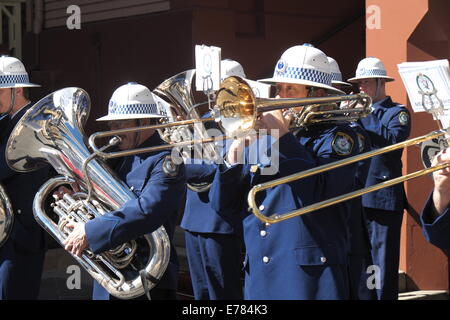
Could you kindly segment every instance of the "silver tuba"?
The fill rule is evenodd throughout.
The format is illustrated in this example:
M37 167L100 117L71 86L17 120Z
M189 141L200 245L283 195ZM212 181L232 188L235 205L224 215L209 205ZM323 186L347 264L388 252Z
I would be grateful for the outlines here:
M83 89L73 87L59 90L42 99L26 112L14 129L9 138L6 151L7 163L14 170L24 172L35 170L49 163L61 176L50 179L40 189L34 198L33 209L35 219L61 246L71 230L66 226L70 222L78 222L85 223L91 219L120 208L125 202L137 198L128 188L104 163L93 156L87 148L84 139L83 126L88 116L90 108L90 98ZM73 255L80 265L112 295L122 299L130 299L144 294L144 287L139 274L142 269L150 279L160 279L166 270L170 256L170 242L165 229L161 226L156 231L125 243L111 250L96 255L88 249L84 250L81 258ZM81 189L64 195L61 199L55 199L49 207L47 199L52 199L53 192L61 186L69 187L72 182L77 182ZM152 282L146 286L150 289L156 284Z
M0 183L0 249L8 238L11 231L14 219L14 216L11 203L9 198L4 187Z
M196 104L192 92L192 82L195 75L195 69L191 69L177 74L166 80L156 87L152 92L170 104L170 108L166 110L167 116L166 122L174 122L178 120L176 116L180 116L184 120L201 119L201 114L198 107L204 103ZM166 128L158 131L163 140L170 144L191 141L195 139L202 140L210 138L203 123L199 122L193 124ZM215 161L219 155L213 143L204 143L200 144L192 144L179 150L186 163L193 159L204 159L208 161ZM194 184L189 183L188 188L194 191L199 192L205 191L209 189L210 183Z

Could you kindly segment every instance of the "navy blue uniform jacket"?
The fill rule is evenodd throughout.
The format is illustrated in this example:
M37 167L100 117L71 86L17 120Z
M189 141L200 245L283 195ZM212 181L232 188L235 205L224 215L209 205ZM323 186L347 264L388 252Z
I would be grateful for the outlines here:
M347 259L348 249L347 212L340 207L334 207L296 217L272 225L263 223L252 214L248 213L243 222L246 249L245 274L245 299L344 299L348 297ZM315 136L316 132L310 131L299 140L292 133L286 134L279 139L279 171L274 175L263 175L260 170L251 173L249 165L237 165L230 168L219 167L213 184L210 191L212 204L218 209L222 207L235 207L247 209L247 195L250 188L254 185L308 169L340 158L332 147L337 131L330 127L327 132L322 132L321 138ZM354 167L350 166L350 171L336 169L334 174L321 174L274 187L259 193L256 199L262 214L285 213L336 195L353 185ZM353 147L343 144L339 146L352 153ZM345 132L348 137L354 134L350 129Z
M191 232L206 233L231 234L237 234L240 229L239 227L241 220L239 216L235 214L220 214L213 209L210 203L209 196L209 190L202 192L196 192L188 189L187 193L185 210L181 224L182 228ZM212 183L217 168L217 164L186 164L187 183L195 184L206 183Z
M178 268L178 264L176 252L172 242L178 212L185 189L185 170L183 164L178 165L177 174L173 176L166 174L163 169L165 158L171 154L167 151L163 151L125 157L118 171L119 176L135 193L136 199L128 201L119 209L96 218L86 223L85 228L89 246L94 253L100 253L143 235L151 233L163 225L171 241L171 255L169 264L158 288L176 289L176 283ZM156 133L144 143L142 147L158 145L164 143Z
M377 149L398 143L407 140L410 134L411 124L409 111L402 105L392 102L391 97L387 98L372 105L373 109L372 113L367 117L360 119L360 122L368 134L372 144L372 149ZM366 183L366 187L376 184L398 177L402 175L402 165L401 158L403 149L394 151L376 156L372 158ZM406 199L403 184L401 183L372 192L362 196L364 207L394 211L400 211L404 209L406 205Z

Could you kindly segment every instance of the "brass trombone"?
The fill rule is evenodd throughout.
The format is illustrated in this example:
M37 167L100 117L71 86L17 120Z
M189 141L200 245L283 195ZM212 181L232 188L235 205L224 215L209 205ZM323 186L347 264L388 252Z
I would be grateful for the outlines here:
M248 204L254 215L260 220L266 223L275 223L308 213L349 200L362 195L415 178L449 167L450 163L446 163L424 169L377 184L323 201L283 214L273 214L269 216L263 215L256 204L256 194L264 190L283 184L288 183L340 167L392 151L414 145L446 135L450 133L450 128L434 131L428 134L389 146L357 155L349 158L324 165L264 183L256 185L251 189L248 195Z
M94 153L103 158L112 158L156 151L199 144L204 144L246 135L254 128L258 115L263 112L306 106L299 113L291 110L294 114L293 128L303 127L318 123L338 121L354 121L371 113L371 98L365 94L359 94L321 97L294 99L284 99L256 98L250 86L241 78L233 76L227 78L222 82L221 87L217 93L214 107L211 111L212 117L169 122L160 124L93 133L89 138L89 143ZM105 152L96 146L96 140L100 138L115 136L126 133L153 129L158 130L205 123L213 121L218 122L221 126L226 135L179 142L165 145L112 152ZM345 109L340 109L339 104L345 101L349 101L349 107ZM321 110L323 106L333 105L332 110ZM181 100L175 103L185 103Z

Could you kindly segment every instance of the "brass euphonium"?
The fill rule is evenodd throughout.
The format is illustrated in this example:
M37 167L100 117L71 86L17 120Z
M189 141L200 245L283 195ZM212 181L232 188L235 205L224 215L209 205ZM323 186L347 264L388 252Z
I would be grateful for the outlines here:
M34 198L33 211L36 220L61 246L71 230L66 225L71 222L85 223L91 219L119 208L126 202L137 197L128 188L105 164L89 152L84 141L83 126L88 116L90 108L90 99L87 93L79 88L64 88L45 97L28 110L15 127L8 141L6 153L8 165L16 171L25 172L35 170L48 163L62 176L51 179L42 186ZM84 250L81 258L73 255L80 265L112 295L122 299L130 299L144 294L144 288L139 272L144 269L149 278L160 279L166 270L170 255L170 241L163 226L156 231L125 243L111 250L96 255L88 249ZM48 200L60 186L70 186L74 181L82 189L67 193L60 199L55 199L51 205L52 209L48 208ZM150 290L156 283L148 283Z
M14 220L14 216L12 208L11 202L4 187L0 183L0 249L8 238L10 234Z

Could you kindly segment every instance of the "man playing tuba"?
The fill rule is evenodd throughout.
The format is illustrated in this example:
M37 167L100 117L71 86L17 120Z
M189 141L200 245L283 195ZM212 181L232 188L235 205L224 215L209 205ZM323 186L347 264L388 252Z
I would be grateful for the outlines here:
M178 213L185 190L185 174L184 165L175 164L171 158L169 151L157 151L144 154L123 157L115 166L115 170L121 178L135 194L137 198L126 202L117 210L92 219L85 224L72 224L68 226L74 229L65 241L65 249L73 254L80 256L83 250L88 247L95 253L100 253L143 235L154 231L163 225L172 243ZM121 129L150 124L151 119L159 119L165 116L164 111L160 109L153 94L145 86L135 83L129 83L116 89L111 98L107 115L96 120L101 121L107 121L111 129ZM175 249L172 244L169 264L162 278L154 288L150 290L149 295L152 299L176 299L178 263ZM164 144L155 129L121 134L120 139L119 149L126 150L138 147L148 147ZM109 299L113 297L95 281L93 292L93 299Z

